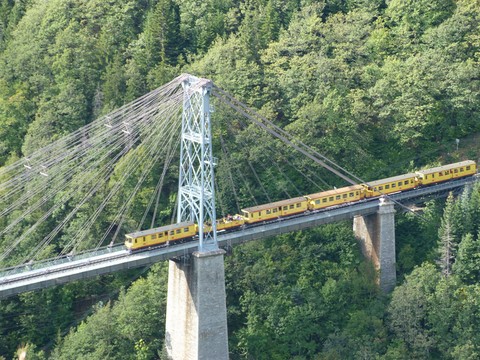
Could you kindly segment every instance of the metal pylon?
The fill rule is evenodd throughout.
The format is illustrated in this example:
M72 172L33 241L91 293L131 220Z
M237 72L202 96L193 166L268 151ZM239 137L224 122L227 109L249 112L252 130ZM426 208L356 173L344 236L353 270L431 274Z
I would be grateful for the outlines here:
M192 221L198 224L199 238L199 251L212 250L218 249L216 234L216 221L214 183L214 160L212 154L210 113L209 95L213 84L210 80L199 78L190 75L183 81L184 95L182 122L182 134L179 175L179 190L177 222ZM203 224L211 227L212 231L205 232Z

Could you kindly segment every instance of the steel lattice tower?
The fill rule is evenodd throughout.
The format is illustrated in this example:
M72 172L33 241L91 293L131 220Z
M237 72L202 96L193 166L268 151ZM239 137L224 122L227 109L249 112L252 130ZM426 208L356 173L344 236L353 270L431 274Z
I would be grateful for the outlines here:
M190 221L197 223L199 228L199 251L218 249L216 234L216 222L214 180L214 160L212 154L210 111L209 96L213 85L210 80L199 78L190 75L183 81L184 95L182 122L182 134L179 175L179 192L177 222ZM212 232L204 232L203 224L212 225Z

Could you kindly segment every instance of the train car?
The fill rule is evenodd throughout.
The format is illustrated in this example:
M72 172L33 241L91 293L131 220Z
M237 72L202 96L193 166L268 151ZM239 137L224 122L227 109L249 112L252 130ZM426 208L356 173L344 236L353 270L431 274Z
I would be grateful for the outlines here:
M476 163L471 160L468 160L460 162L423 170L420 170L416 172L418 179L419 185L427 185L440 182L472 175L476 174Z
M315 210L328 207L342 204L354 201L358 201L364 199L364 187L361 185L354 185L352 186L344 187L337 189L326 191L308 195L304 196L308 199L308 206L309 210Z
M217 220L217 231L227 230L238 227L244 225L245 221L243 217L243 216L237 214L233 216L228 216L221 219Z
M368 198L373 197L380 196L384 194L388 194L412 189L417 186L417 176L414 172L402 175L396 176L374 181L369 182L365 184L362 184L365 189L365 197Z
M297 197L295 198L289 199L261 205L256 206L244 209L242 209L243 216L246 224L269 220L284 216L287 216L304 212L308 210L308 200L304 197Z
M181 222L183 223L174 224L151 229L128 234L124 235L126 236L125 246L131 251L143 248L165 244L169 242L179 241L184 239L191 238L197 234L197 227L195 223L191 222Z
M245 221L243 217L243 216L236 214L237 215L229 216L219 219L216 220L216 228L217 232L227 230L238 227L244 225ZM210 232L211 230L211 226L206 224L204 227L204 231L206 232Z

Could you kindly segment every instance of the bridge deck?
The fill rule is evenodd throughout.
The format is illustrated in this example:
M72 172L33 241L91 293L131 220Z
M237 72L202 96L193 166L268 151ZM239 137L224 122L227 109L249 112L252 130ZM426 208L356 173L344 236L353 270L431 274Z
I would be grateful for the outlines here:
M10 269L4 269L0 274L0 298L3 298L25 292L110 273L120 270L147 266L159 261L186 256L198 250L198 242L190 242L183 244L155 249L138 253L129 254L122 245L90 252L71 258L54 259L35 264L24 265ZM219 246L224 248L254 240L300 230L324 224L348 219L358 215L366 215L375 213L378 209L378 200L374 199L344 206L310 213L290 218L281 219L268 223L252 226L233 232L218 235ZM478 180L477 176L401 193L390 195L391 198L397 201L413 201L422 199L458 188Z

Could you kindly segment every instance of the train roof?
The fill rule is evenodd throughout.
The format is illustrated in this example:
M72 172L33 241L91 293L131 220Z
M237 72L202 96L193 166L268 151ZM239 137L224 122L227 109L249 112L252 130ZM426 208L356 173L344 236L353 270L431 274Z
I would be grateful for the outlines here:
M364 189L362 185L351 185L353 186L341 187L343 188L334 189L322 192L306 195L305 197L309 199L315 199L326 196L329 196L346 193L353 191L360 190Z
M375 186L398 181L402 181L407 179L411 179L416 177L416 173L408 173L402 175L391 177L373 181L367 182L366 185L373 187Z
M448 170L464 166L473 165L475 165L475 161L470 160L466 160L466 161L459 162L442 166L426 169L422 170L418 170L417 173L424 174L436 173L437 172Z
M306 199L306 198L302 196L290 199L260 205L248 208L242 209L243 212L251 213L267 209L271 209L271 208L284 206L293 204L307 200Z
M180 228L186 227L196 224L193 222L180 222L182 223L178 223L164 226L145 230L127 234L125 236L131 237L132 238L136 238L157 233L162 232L173 230Z

